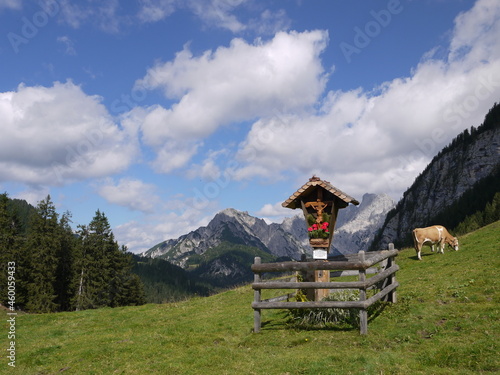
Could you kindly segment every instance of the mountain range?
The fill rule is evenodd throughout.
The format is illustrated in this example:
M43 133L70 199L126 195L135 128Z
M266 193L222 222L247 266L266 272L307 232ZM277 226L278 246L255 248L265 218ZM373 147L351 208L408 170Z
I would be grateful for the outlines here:
M261 256L264 260L271 261L279 259L300 259L302 254L310 254L312 250L309 244L305 219L302 214L284 219L282 223L268 223L264 220L234 209L228 208L216 214L206 227L201 227L176 239L170 239L160 243L142 254L143 257L160 258L191 271L196 276L218 286L248 281L252 276L249 266L253 261L254 256ZM382 224L388 211L394 207L394 201L386 195L365 194L359 206L350 206L339 211L338 218L331 251L332 255L346 254L366 250L374 235Z

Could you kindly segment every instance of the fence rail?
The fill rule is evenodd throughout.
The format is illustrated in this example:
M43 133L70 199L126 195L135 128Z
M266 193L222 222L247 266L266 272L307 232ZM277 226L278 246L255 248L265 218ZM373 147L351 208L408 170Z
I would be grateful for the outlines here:
M251 286L254 290L254 300L252 304L254 311L254 332L259 332L261 327L261 309L296 309L319 308L333 308L360 309L360 334L367 334L367 309L376 302L382 299L393 303L397 303L396 289L399 285L395 278L395 273L399 270L399 266L394 262L398 252L391 243L388 250L366 253L362 250L356 256L349 256L343 260L298 262L286 262L262 264L260 258L256 257L251 268L254 273L254 282ZM264 289L358 289L360 293L359 301L318 301L296 302L282 302L293 297L294 293L261 301L261 291ZM330 277L337 277L347 275L358 275L358 281L340 282L321 282L273 281L262 281L262 273L298 271L304 272L321 270L340 271L342 272L331 272ZM370 298L366 298L366 291L375 287L381 290ZM375 275L367 279L366 274L375 273Z

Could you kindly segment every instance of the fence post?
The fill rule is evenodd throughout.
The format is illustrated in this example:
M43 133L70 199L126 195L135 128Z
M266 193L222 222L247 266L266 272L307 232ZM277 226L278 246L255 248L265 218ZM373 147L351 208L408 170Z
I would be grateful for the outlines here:
M256 333L260 332L261 324L261 309L254 309L254 332ZM254 292L254 302L261 302L261 290L259 289L255 289ZM254 282L257 282L256 283L261 281L261 277L260 273L254 273ZM254 260L254 264L261 264L261 258L259 257L255 257Z
M360 323L360 334L367 334L367 325L368 323L367 310L363 308L364 309L360 309L359 313ZM366 270L360 268L359 273L359 281L361 282L365 282L366 280ZM364 289L359 289L360 295L359 300L361 301L365 301L366 299L366 289L362 288ZM359 258L360 263L361 262L365 262L365 252L360 250L358 254Z
M397 303L397 298L396 289L395 289L389 293L388 297L388 301L393 303ZM395 257L392 256L388 258L387 268L391 267L394 263L395 265ZM389 285L394 285L392 284L396 283L396 277L394 272L393 274L389 276ZM393 243L389 243L388 248L390 250L394 250L394 245Z

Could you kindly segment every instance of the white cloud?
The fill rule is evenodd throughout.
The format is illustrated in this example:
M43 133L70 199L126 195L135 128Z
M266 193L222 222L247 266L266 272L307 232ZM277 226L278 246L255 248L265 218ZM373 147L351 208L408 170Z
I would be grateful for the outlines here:
M234 33L241 32L246 28L244 24L242 24L232 12L237 7L248 1L246 0L215 0L207 1L189 0L187 3L192 12L208 25L215 26L225 29L227 29Z
M268 9L267 9L262 12L258 18L253 19L248 22L247 28L254 30L258 35L272 35L280 31L284 31L289 29L291 22L284 10L279 10L274 12Z
M146 213L152 213L159 206L160 198L155 194L156 186L151 184L147 184L139 180L131 178L122 178L116 184L109 178L103 185L98 188L98 193L110 203L115 204Z
M208 224L213 216L204 216L197 210L185 204L185 202L181 202L183 209L182 213L176 213L172 211L166 214L149 215L140 221L132 221L115 227L113 231L118 242L127 246L129 250L135 253L140 253L167 239L174 239L179 237ZM169 202L168 206L174 206L180 202Z
M176 0L145 0L142 2L142 6L138 14L138 17L140 21L145 23L156 22L160 21L174 13L176 9L175 2L176 4Z
M498 1L494 0L478 0L470 11L463 12L455 18L455 27L450 45L449 61L463 60L463 65L472 69L477 64L492 58L500 58L500 50L498 47L498 36L500 33L500 9Z
M229 154L228 150L222 149L217 151L210 151L206 159L200 164L192 164L190 168L187 173L188 178L194 178L198 177L206 181L213 181L221 177L221 169L216 162L219 157L227 157Z
M103 31L114 33L119 32L123 26L131 26L137 21L141 23L156 23L164 20L179 10L186 10L192 13L202 23L203 27L216 28L227 30L233 33L240 33L250 30L255 31L260 35L269 34L289 28L290 21L284 10L271 11L267 10L262 11L259 6L252 5L245 8L246 12L261 12L258 16L245 20L241 19L236 15L240 9L250 2L246 0L206 0L202 1L196 0L181 1L177 0L143 0L139 2L139 10L133 14L120 14L124 9L117 0L107 0L99 2L72 2L68 0L57 0L57 9L61 21L76 29L87 23L91 23ZM17 0L0 0L0 9L5 8L19 9L22 2Z
M256 31L260 34L272 34L280 30L284 30L289 26L290 22L286 14L282 9L275 12L268 10L263 11L258 17L251 18L247 21L239 19L236 15L236 11L250 2L247 0L208 0L204 1L192 0L181 2L174 0L144 0L137 16L140 22L149 23L161 21L170 16L180 8L184 8L193 13L206 27L223 29L228 30L233 33L241 33L249 29ZM246 12L255 10L251 7L247 7Z
M48 188L42 188L44 187L37 189L33 188L22 191L15 194L14 198L24 200L30 204L36 207L40 201L44 200L50 193Z
M327 94L318 113L293 116L285 113L271 117L264 117L255 122L245 141L241 144L237 157L242 166L233 172L236 179L251 178L257 176L274 177L288 170L308 177L313 173L339 184L339 188L359 197L367 191L391 193L395 197L399 196L412 182L434 155L461 131L473 125L480 125L486 113L500 96L500 2L483 0L477 2L473 9L458 16L450 45L450 56L447 61L433 60L428 55L414 70L410 76L396 79L385 83L371 91L358 90L346 92L332 91Z
M166 141L159 150L155 159L152 164L154 171L161 173L168 173L173 171L186 165L196 153L199 144L192 142L178 140L180 141Z
M271 205L270 203L264 205L261 209L255 213L260 217L267 218L268 221L274 221L274 222L278 221L274 218L277 218L281 221L283 217L291 216L292 213L290 209L285 208L280 204L283 202L279 202ZM270 220L269 217L271 217L275 220ZM293 214L297 214L294 211Z
M22 8L22 0L0 0L0 12L3 8L10 9L15 9L17 10Z
M60 18L63 22L76 29L80 28L85 22L91 22L103 31L114 33L119 31L121 23L124 22L124 18L118 15L118 11L120 7L118 0L106 0L95 3L91 2L86 4L82 2L78 3L67 0L58 0L58 9Z
M0 93L0 129L2 133L0 140L0 180L45 185L62 185L72 181L105 176L122 171L132 163L137 153L136 142L134 134L127 134L115 124L98 97L86 95L80 88L71 82L63 83L56 82L52 87L32 86L20 85L16 91Z
M180 167L189 161L194 151L192 143L211 134L221 126L262 116L270 116L278 110L299 112L309 109L318 99L325 87L326 76L319 57L326 46L328 35L321 30L301 33L293 32L288 33L280 32L271 40L266 42L257 39L252 45L240 39L233 39L229 47L221 47L214 51L207 51L200 56L193 56L187 47L176 55L175 60L159 64L149 70L146 76L137 82L137 86L149 89L162 89L168 99L179 99L172 107L167 109L160 106L152 107L146 116L142 127L143 141L158 150L162 161L175 159L176 163L169 163ZM187 148L182 152L179 147L175 148L176 153L170 152L172 141L177 143L186 142ZM169 146L163 147L166 142Z

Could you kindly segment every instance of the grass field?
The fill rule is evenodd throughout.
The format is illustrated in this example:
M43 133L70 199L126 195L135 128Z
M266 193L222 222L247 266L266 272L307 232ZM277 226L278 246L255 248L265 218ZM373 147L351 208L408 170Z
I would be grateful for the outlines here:
M37 315L17 315L16 320L15 368L10 367L6 355L9 347L7 313L2 310L1 339L3 353L0 368L2 374L253 374L489 374L500 373L499 349L500 333L500 315L498 273L500 266L500 221L460 238L460 251L445 250L445 254L434 254L425 247L422 261L417 261L413 249L403 249L396 259L401 268L397 275L399 283L397 304L386 306L382 313L369 322L368 335L361 336L357 327L336 327L325 329L299 329L287 323L286 310L267 310L263 312L263 326L260 334L252 333L253 311L250 306L253 296L251 286L245 286L206 298L197 298L179 303Z

